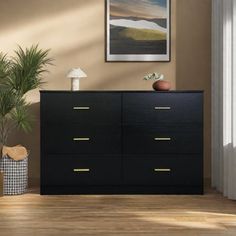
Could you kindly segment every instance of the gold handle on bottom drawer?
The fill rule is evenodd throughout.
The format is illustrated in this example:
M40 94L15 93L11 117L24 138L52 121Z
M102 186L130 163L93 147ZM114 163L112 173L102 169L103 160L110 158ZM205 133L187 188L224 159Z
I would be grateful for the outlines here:
M171 172L171 169L169 168L157 168L153 170L156 172Z
M155 107L155 110L171 110L171 107L166 107L168 106L164 107Z
M74 106L76 107L73 107L73 110L90 110L90 107Z
M84 137L77 137L73 138L73 141L90 141L90 138Z
M171 141L171 138L167 137L157 137L153 139L156 141Z
M90 169L86 168L84 169L79 169L81 168L77 169L73 169L73 172L90 172Z

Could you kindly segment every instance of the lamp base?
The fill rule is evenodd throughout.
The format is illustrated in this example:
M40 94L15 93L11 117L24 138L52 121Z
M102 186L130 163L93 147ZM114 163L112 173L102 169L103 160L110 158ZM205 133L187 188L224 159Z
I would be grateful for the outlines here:
M72 78L71 81L71 90L74 91L79 91L80 89L80 83L79 78Z

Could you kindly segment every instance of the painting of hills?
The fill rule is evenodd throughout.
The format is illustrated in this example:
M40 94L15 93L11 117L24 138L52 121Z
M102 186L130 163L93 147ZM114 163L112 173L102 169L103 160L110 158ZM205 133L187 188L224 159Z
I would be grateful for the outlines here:
M135 55L167 55L169 35L169 1L167 0L109 0L109 17L108 21L109 39L109 44L110 54L117 55L128 55L130 54Z

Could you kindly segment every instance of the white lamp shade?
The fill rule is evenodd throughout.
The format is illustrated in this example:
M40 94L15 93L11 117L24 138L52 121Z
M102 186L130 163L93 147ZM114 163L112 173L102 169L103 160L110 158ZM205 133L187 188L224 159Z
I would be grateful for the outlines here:
M74 68L72 69L71 69L67 75L68 78L85 78L88 76L79 68Z

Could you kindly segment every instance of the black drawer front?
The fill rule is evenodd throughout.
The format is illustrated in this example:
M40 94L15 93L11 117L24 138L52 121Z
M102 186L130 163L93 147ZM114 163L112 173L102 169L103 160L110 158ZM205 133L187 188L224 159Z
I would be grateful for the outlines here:
M149 93L151 94L143 93L125 93L123 96L123 119L124 123L128 123L132 124L137 123L148 123L146 124L155 123L189 123L193 122L202 123L202 118L203 114L202 107L203 100L202 93Z
M125 184L136 185L145 185L176 186L180 185L187 186L193 186L202 185L202 162L199 156L180 156L176 155L174 156L162 155L162 157L158 158L149 157L145 156L143 158L139 158L125 157L124 162L124 176Z
M137 126L132 125L124 127L123 145L125 154L160 154L164 153L169 154L185 153L202 154L203 145L202 132L202 126L170 126L163 127L159 126Z
M45 153L52 154L71 154L75 153L82 154L91 154L95 153L100 154L117 154L121 153L121 127L117 126L84 126L76 124L71 125L69 124L68 126L64 125L52 125L44 127L42 142L42 146Z
M57 158L52 158L49 156L45 156L43 163L44 166L42 170L41 181L41 185L52 185L65 186L88 185L106 185L121 184L121 158L105 158L73 156L59 156L59 154Z
M52 123L62 122L83 123L93 123L112 124L121 122L121 94L115 93L116 94L108 93L55 93L51 94L43 93L41 96L41 123L51 122Z

